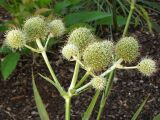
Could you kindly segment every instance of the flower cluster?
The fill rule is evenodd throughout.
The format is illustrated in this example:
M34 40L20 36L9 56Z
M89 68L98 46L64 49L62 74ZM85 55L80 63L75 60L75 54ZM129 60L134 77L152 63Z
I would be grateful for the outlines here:
M45 39L48 34L52 34L53 37L57 37L62 36L65 32L65 26L61 19L56 19L52 21L48 24L44 17L40 16L35 16L37 17L32 17L25 21L24 25L23 26L22 30L18 29L14 29L7 32L6 35L5 45L11 48L11 49L15 49L15 50L23 48L25 45L26 44L29 42L35 41L37 39L45 40Z
M121 65L122 61L130 63L136 60L136 58L140 55L139 50L139 44L137 40L133 37L124 37L119 40L115 46L112 41L106 40L98 40L92 32L91 30L85 27L81 27L74 29L70 34L67 43L63 48L62 51L62 55L68 60L78 60L82 66L85 70L90 70L94 78L90 81L92 81L92 86L97 89L102 90L105 86L106 80L103 78L104 76L100 75L100 77L96 75L95 74L103 71L110 67L112 67L107 71L102 75L104 75L110 71L110 69L115 67L117 66L113 64L118 60L122 60L119 64L119 66ZM18 29L14 29L7 32L6 37L5 44L11 48L14 49L20 49L24 47L28 42L32 42L37 40L38 39L42 40L46 40L47 36L55 37L59 37L63 35L65 32L65 26L62 20L58 19L53 20L50 22L48 24L44 17L38 16L35 17L29 18L30 19L26 20L22 29L22 30ZM156 70L156 66L155 61L152 60L152 59L146 58L133 67L135 68L143 74L147 76L149 76L153 74ZM127 67L122 67L125 68Z
M95 72L99 72L106 69L108 67L112 66L112 63L117 60L120 59L125 62L131 63L131 62L135 61L138 56L140 55L139 48L139 44L137 40L133 37L124 37L119 40L115 46L112 41L106 40L101 40L96 39L95 35L87 28L83 27L81 27L71 31L73 32L69 35L67 45L62 49L62 53L65 58L69 60L73 57L77 57L81 62L81 63L86 70L90 70L94 73ZM133 67L137 69L143 74L149 76L153 74L156 70L156 66L154 61L150 59L144 59L137 65ZM91 81L92 81L92 86L96 89L102 90L104 88L105 84L105 79L102 78L104 77L99 77L95 76Z

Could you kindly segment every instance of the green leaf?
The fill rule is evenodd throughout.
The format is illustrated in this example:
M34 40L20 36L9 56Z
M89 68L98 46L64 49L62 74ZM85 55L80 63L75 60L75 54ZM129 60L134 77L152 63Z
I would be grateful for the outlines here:
M143 109L143 108L147 101L149 97L149 94L141 104L139 108L137 110L133 116L131 120L137 120L137 119L139 115Z
M3 54L12 53L11 49L7 48L9 47L1 46L0 49L0 53Z
M83 117L82 120L89 120L89 119L91 115L95 105L100 94L100 91L96 91L95 95L93 97L91 102L88 107L86 112L85 112Z
M54 6L54 10L56 13L60 13L62 10L71 5L71 2L67 0L63 0L65 1L59 2Z
M52 1L53 0L39 0L37 1L40 5L41 6L45 6L49 5Z
M4 6L2 5L5 4L5 0L0 0L0 6Z
M14 70L15 69L18 62L20 58L20 54L18 53L11 53L7 55L1 63L1 72L4 80L6 80L9 76Z
M33 73L32 74L32 83L33 87L34 97L36 104L39 114L39 115L41 119L42 120L49 120L49 116L47 112L44 104L40 95L36 86Z
M147 11L141 6L139 6L139 7L142 12L143 16L147 23L149 31L152 32L152 25L150 19L150 18Z
M5 25L1 24L0 25L0 32L3 32L7 30L7 27Z
M64 18L66 25L68 25L69 26L77 23L90 22L104 18L108 17L109 18L113 17L112 16L112 14L111 13L107 13L96 11L88 12L90 11L86 11L82 12L72 13L64 17L66 18Z
M151 24L152 22L152 27L156 32L160 32L160 25L155 22L152 21Z
M97 24L104 25L113 25L113 23L112 16L104 18L103 18L99 20L96 21ZM120 26L122 26L126 24L127 17L126 19L126 17L118 16L117 17L117 24Z
M160 11L160 4L156 2L152 2L144 0L142 4L144 4L148 5L148 6L158 10Z
M153 120L160 120L160 113L154 117Z

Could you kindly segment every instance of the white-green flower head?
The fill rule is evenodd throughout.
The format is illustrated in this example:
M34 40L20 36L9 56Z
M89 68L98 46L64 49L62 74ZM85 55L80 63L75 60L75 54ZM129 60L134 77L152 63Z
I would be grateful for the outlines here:
M79 52L78 47L74 46L76 45L71 44L67 44L67 45L63 47L62 51L62 55L68 60L72 60L70 59L74 56L77 56Z
M92 44L87 47L83 54L83 58L84 62L87 67L91 68L91 70L96 71L100 71L107 67L111 61L112 59L113 47L113 43L109 41L104 41L106 42L96 42Z
M115 53L118 58L122 58L123 60L127 62L131 62L135 60L139 54L139 46L138 42L135 38L131 37L125 37L121 39L120 39L116 45L115 52Z
M68 43L71 44L72 44L76 45L79 49L80 53L82 53L86 47L90 44L91 44L96 41L95 38L95 37L92 33L90 29L84 27L80 27L80 28L75 29L70 35L68 39Z
M65 26L62 20L58 19L54 19L56 20L51 21L49 25L51 34L54 36L52 37L59 37L63 35L64 35L65 31Z
M19 29L16 29L8 31L6 35L5 34L6 38L4 44L12 49L16 49L15 50L23 48L25 44L25 37L24 33L20 30Z
M155 61L149 58L145 58L138 64L137 68L141 73L147 76L151 76L155 71L156 73L156 65Z
M93 88L94 88L98 90L103 90L105 87L106 83L106 79L103 77L98 76L96 77L91 80Z
M47 24L44 18L39 16L30 18L27 20L26 21L24 24L24 31L29 39L32 41L38 38L41 39L39 38L44 38L48 32L47 25Z

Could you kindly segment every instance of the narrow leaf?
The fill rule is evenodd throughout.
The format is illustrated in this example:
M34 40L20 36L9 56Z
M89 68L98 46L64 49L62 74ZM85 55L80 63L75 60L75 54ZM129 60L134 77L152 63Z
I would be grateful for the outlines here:
M40 95L36 86L33 73L32 74L32 83L33 87L34 97L38 111L39 115L41 119L42 120L49 120L49 116L47 112L44 104Z
M140 114L143 109L143 108L147 101L149 97L149 94L141 104L139 108L137 110L133 116L131 120L136 120Z
M143 16L147 23L149 31L152 32L152 25L150 19L150 18L147 11L141 6L139 6L139 7L142 12Z
M148 5L148 6L158 10L160 11L160 4L156 2L152 2L144 0L142 4L144 4Z
M86 112L85 112L83 117L82 120L89 120L89 119L91 115L95 105L100 94L100 91L96 91L96 92L93 98L92 99L92 100L88 107Z
M14 70L15 69L18 62L20 58L20 54L18 53L11 53L9 54L5 57L1 63L1 72L4 80L6 80L9 76Z

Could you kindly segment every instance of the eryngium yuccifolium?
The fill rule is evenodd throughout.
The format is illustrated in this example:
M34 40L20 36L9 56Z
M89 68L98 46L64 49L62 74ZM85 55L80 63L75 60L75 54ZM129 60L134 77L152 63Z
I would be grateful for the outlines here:
M79 48L72 44L67 44L67 45L63 47L62 51L62 55L68 60L70 60L73 56L77 56L79 51L78 49Z
M106 82L105 78L98 76L96 77L91 80L93 88L94 88L98 90L103 90L105 88Z
M116 45L115 52L115 53L118 58L122 58L123 60L127 62L131 62L134 61L139 54L139 45L137 41L138 40L136 40L132 37L125 37L121 39L120 39Z
M154 60L153 62L153 60L149 58L145 58L138 64L137 68L141 73L147 76L151 76L156 70L156 64Z
M62 36L65 32L65 26L63 22L61 21L63 20L58 19L54 19L56 20L51 21L49 25L51 34L54 36L52 37L58 37Z
M113 43L109 41L106 41L102 42L96 42L88 46L85 50L83 54L83 59L86 66L90 68L94 71L100 71L107 67L111 61L112 59L113 47Z
M14 30L8 31L7 35L6 33L6 38L4 44L13 49L22 49L20 48L24 47L25 41L25 35L24 34L21 30L15 29Z
M48 31L47 26L47 24L43 17L37 16L38 17L33 17L27 20L26 21L24 24L24 32L26 33L27 37L30 37L28 38L32 41L38 38L44 38Z
M95 41L96 41L94 36L90 30L84 27L80 27L80 28L75 29L70 35L68 39L68 42L69 44L73 44L77 46L81 54L83 52L86 47L90 44L91 44Z

